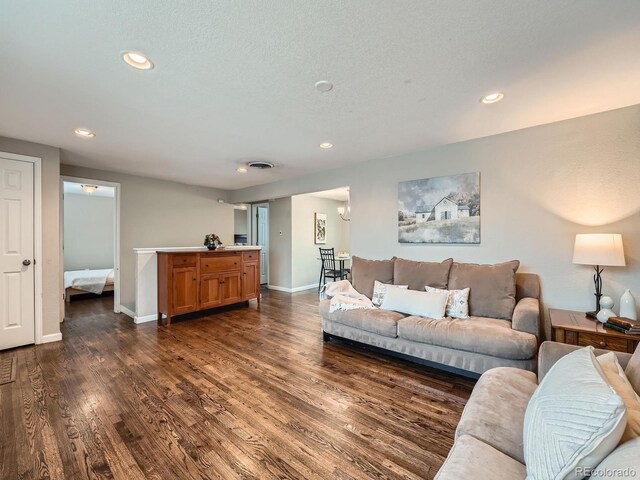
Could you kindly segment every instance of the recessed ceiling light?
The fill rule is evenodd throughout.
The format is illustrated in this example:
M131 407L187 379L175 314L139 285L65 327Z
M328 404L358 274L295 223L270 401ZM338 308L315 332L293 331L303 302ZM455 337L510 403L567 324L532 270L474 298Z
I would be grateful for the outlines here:
M154 64L144 55L139 52L131 51L127 51L122 54L123 60L129 65L135 68L143 70L149 70L154 68Z
M501 92L493 92L495 93L488 94L486 95L481 98L481 102L485 104L490 104L498 102L504 98L504 94Z
M332 143L328 142L324 142L320 144L319 143L319 147L323 149L329 149L333 148L334 145Z
M81 137L86 138L91 138L95 137L95 135L92 131L87 128L81 127L79 127L74 130L75 134Z
M243 167L238 167L237 170L238 173L245 173L247 172L247 168Z
M334 85L331 82L324 80L320 81L318 81L315 85L316 89L321 92L324 93L328 92L328 91L332 90Z

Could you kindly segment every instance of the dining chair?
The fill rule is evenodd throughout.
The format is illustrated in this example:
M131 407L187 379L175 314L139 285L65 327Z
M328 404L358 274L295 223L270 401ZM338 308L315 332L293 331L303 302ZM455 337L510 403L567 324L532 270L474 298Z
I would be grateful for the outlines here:
M342 269L336 266L338 262L335 257L334 248L323 249L325 248L319 248L321 260L321 270L318 290L320 291L327 278L330 278L334 280L346 278L346 277L350 270L344 268Z

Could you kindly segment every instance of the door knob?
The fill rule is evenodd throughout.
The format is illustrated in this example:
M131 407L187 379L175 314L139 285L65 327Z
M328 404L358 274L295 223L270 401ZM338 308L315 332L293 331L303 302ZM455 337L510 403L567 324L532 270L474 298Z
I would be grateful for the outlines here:
M31 263L32 262L28 259L24 259L26 260L23 260L22 264L25 266L29 266Z

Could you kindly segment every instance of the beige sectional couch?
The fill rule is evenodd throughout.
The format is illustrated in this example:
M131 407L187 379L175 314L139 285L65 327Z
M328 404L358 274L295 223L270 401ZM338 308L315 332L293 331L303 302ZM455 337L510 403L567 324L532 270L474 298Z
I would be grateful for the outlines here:
M456 431L456 441L445 462L435 478L439 480L483 479L508 480L525 480L526 472L523 436L525 413L530 400L544 376L559 359L581 347L545 341L540 347L538 374L514 368L495 368L483 374L476 385L464 411ZM633 356L626 353L615 353L618 361L636 392L640 392L640 348ZM610 467L620 466L619 452L609 454ZM640 473L640 461L636 457L632 478ZM596 357L608 351L595 349Z
M371 309L330 312L330 299L321 300L319 307L325 341L335 337L379 348L412 360L476 377L491 368L509 366L531 371L536 370L539 333L540 329L539 283L537 275L517 272L518 261L494 265L478 265L453 262L452 258L441 262L417 262L395 258L381 261L366 260L354 257L352 267L352 283L355 289L371 298L375 279L386 284L407 285L412 290L423 290L425 286L454 289L470 287L469 305L470 317L463 319L447 318L436 320L379 309Z

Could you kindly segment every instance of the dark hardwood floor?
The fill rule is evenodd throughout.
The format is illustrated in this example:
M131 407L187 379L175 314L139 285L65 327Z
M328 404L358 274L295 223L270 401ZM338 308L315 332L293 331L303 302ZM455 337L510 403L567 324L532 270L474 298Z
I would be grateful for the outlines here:
M112 298L73 301L69 306L61 342L0 352L0 356L18 355L17 381L0 386L0 479L44 478L61 479L107 478L126 479L287 478L432 478L448 453L459 417L474 384L471 380L335 342L323 343L315 291L290 295L271 291L265 293L260 312L253 301L249 308L230 309L205 317L177 321L168 328L159 328L153 323L135 325L125 316L111 313Z

